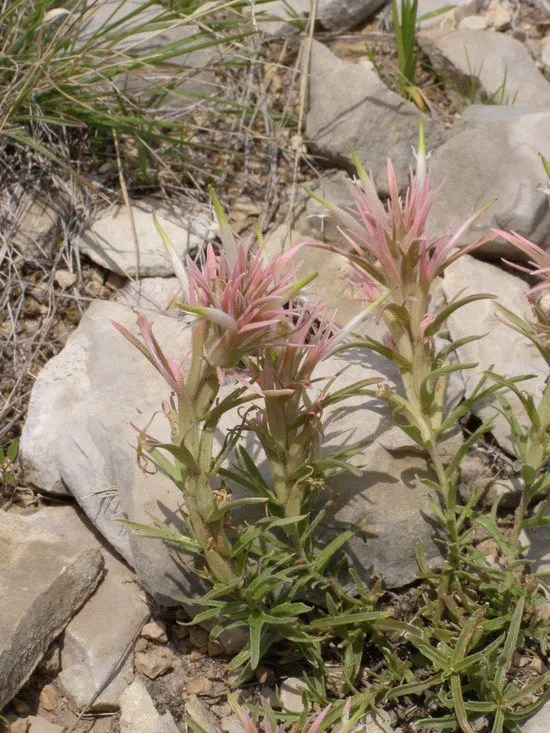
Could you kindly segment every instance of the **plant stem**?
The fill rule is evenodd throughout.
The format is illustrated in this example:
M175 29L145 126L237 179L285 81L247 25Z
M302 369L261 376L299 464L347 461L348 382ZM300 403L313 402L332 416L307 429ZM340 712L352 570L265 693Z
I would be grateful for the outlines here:
M456 506L457 484L455 479L450 480L439 456L436 446L429 451L431 461L436 473L441 490L441 495L443 499L446 518L446 529L448 537L449 549L449 561L452 567L457 568L459 561L458 532L458 526L456 514Z

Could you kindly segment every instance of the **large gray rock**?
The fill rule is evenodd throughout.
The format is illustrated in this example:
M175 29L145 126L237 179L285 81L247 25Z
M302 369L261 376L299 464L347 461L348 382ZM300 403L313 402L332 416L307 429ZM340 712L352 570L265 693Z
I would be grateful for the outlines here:
M197 580L181 559L160 542L122 533L117 517L124 517L148 524L159 522L182 530L180 515L181 495L165 477L142 473L135 465L135 439L128 422L144 426L170 392L148 362L110 326L111 317L134 329L135 314L129 307L100 301L93 304L63 351L45 368L36 382L22 441L23 460L32 467L35 484L48 491L66 483L91 520L136 569L143 585L161 602L177 604L179 597L197 592ZM423 518L429 511L425 491L419 486L414 490L415 476L425 468L422 460L401 432L392 427L389 413L376 398L357 398L327 413L324 448L328 451L367 437L374 443L355 458L366 469L362 477L342 476L319 499L335 502L324 529L328 538L363 520L365 525L350 545L350 559L364 578L382 574L388 586L397 586L415 579L414 547L417 541L423 541L432 560L439 555L432 538L432 526ZM395 369L374 354L345 354L323 364L318 376L332 376L343 367L348 367L335 384L335 388L372 376L382 376L394 385L399 380ZM182 359L189 353L189 337L184 320L155 315L155 331L161 344L177 359ZM239 416L227 414L217 437L220 446L226 429L237 424ZM159 418L149 430L158 437L167 437L165 422ZM246 443L259 467L264 461L250 435Z
M121 716L120 721L120 733L180 733L170 712L161 715L156 709L152 699L141 681L135 680L122 695L120 699Z
M366 20L383 5L386 0L318 0L317 11L317 18L326 30L337 31L351 29Z
M126 305L135 306L149 310L156 310L162 312L169 311L171 315L182 315L183 311L179 310L176 305L181 296L181 287L179 281L176 277L147 277L136 281L129 281L113 297L114 301Z
M218 91L213 66L222 58L216 47L196 48L212 38L203 29L184 16L176 17L160 4L146 3L140 0L85 0L88 9L80 33L80 42L94 49L100 43L104 46L108 37L114 48L124 58L152 59L146 67L122 73L109 81L108 92L114 82L118 91L128 96L140 98L145 104L160 104L164 112L168 109L179 110L197 102L197 98L216 95ZM157 53L163 59L155 60Z
M130 533L119 520L124 518L149 524L152 516L182 528L177 510L182 496L168 479L143 473L137 465L135 451L137 436L130 423L143 427L159 407L168 390L163 380L137 350L127 343L111 324L111 318L133 328L136 316L130 307L98 300L88 309L79 327L69 338L64 350L46 365L35 385L21 442L21 454L27 477L43 490L53 493L72 493L91 521L121 555L136 569L146 587L159 597L165 589L169 597L181 592L174 580L179 573L178 560L173 559L164 545ZM159 314L152 314L158 340L178 360L189 354L190 346L186 319L175 319ZM149 572L156 579L153 587L148 582Z
M501 105L550 106L550 84L540 72L523 44L511 36L494 31L460 28L455 30L427 30L418 34L418 41L439 75L445 79L448 92L468 100L473 90L479 87L479 92L493 103Z
M525 722L521 726L522 733L546 733L550 728L550 701L547 701L539 711L532 716Z
M172 206L150 198L131 202L131 212L126 205L114 205L103 211L79 237L79 246L81 253L86 255L99 265L126 277L153 277L174 275L174 270L154 221L153 213L179 256L184 256L189 251L201 246L208 232L208 226L204 220L178 206Z
M543 109L494 106L472 106L465 111L454 136L435 151L430 162L431 179L434 187L440 189L428 220L432 233L439 234L447 230L452 216L458 225L483 206L493 202L489 209L478 219L463 241L468 242L487 234L493 228L516 231L543 247L547 247L550 242L550 209L545 195L539 188L546 178L538 153L550 158L550 107ZM522 254L502 240L495 240L477 251L490 258L504 256L522 260Z
M273 35L287 35L293 31L298 31L309 17L312 6L311 0L277 0L256 6L254 15L261 23L261 29ZM351 29L366 20L383 5L386 0L318 0L316 18L326 30L335 31Z
M0 635L0 710L9 702L29 677L54 639L61 633L77 610L93 592L102 575L103 558L99 548L82 548L51 533L39 529L13 513L0 512L0 617L2 621Z
M311 150L320 156L322 161L354 172L355 168L351 155L353 149L365 167L374 174L377 183L381 188L386 185L386 160L392 158L401 186L407 182L411 156L411 146L417 146L419 109L386 87L368 60L363 59L358 63L346 63L338 58L331 50L316 40L312 46L308 98L308 110L306 122L306 136ZM443 141L443 127L436 121L425 117L424 123L428 147L435 147Z
M463 371L467 397L471 393L484 371L493 366L497 373L507 377L532 374L536 377L523 383L520 387L540 399L547 374L547 368L543 358L531 342L503 322L504 318L498 317L494 300L481 300L468 305L455 312L448 320L448 327L452 342L469 335L488 333L485 338L465 344L456 350L460 362L477 362L477 368ZM448 301L475 293L487 292L498 296L498 302L521 317L529 315L529 307L525 296L528 286L523 280L494 266L465 255L446 270L443 282L443 290ZM514 453L509 424L493 402L473 408L475 413L484 421L495 422L493 434L499 444L510 453ZM528 421L518 399L512 393L507 395L521 424L527 425Z
M4 224L3 236L12 241L15 250L23 256L25 260L34 263L39 262L43 264L52 262L56 246L56 236L60 222L59 214L50 202L45 201L38 197L32 198L23 198L16 210L12 230Z
M105 560L105 574L102 582L92 596L78 613L70 621L64 632L61 656L62 670L57 680L65 693L78 709L102 710L117 709L120 696L133 679L131 652L132 643L150 614L143 594L136 582L134 573L102 543L91 527L71 505L44 507L27 517L27 521L38 528L53 532L65 541L75 543L82 549L100 549Z

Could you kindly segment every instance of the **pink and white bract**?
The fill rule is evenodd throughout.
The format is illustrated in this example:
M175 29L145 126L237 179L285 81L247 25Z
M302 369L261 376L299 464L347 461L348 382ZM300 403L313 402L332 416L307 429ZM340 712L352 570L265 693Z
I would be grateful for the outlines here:
M231 267L224 253L217 258L211 245L207 248L206 262L202 270L189 260L187 266L189 301L180 307L206 322L206 357L211 365L222 369L234 367L243 357L252 355L263 349L283 342L290 329L289 318L292 311L285 307L304 285L306 281L296 282L296 274L299 266L289 266L299 248L295 247L283 254L268 260L260 250L253 254L249 244L240 244L237 250L234 263Z

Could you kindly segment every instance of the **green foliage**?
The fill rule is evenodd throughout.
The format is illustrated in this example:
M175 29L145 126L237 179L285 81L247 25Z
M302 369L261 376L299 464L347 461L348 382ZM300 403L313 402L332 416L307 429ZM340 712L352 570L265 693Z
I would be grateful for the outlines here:
M101 3L68 2L62 7L50 0L16 0L0 5L0 143L8 143L41 154L79 179L77 171L60 155L57 143L67 130L87 131L93 142L93 150L100 151L113 139L131 138L137 151L137 158L143 168L154 156L155 148L169 149L181 156L191 141L184 124L157 116L154 111L168 94L193 99L198 96L182 86L192 73L177 61L182 55L225 43L235 36L219 11L239 3L219 1L205 5L197 0L180 4L172 11L150 1L141 3L136 10L128 10L125 2L111 5L112 13L103 17ZM166 84L158 80L156 91L140 103L136 96L124 89L124 79L145 77L167 69L174 73ZM148 49L143 46L143 34L159 32L165 28L180 28L174 42ZM87 28L96 15L101 18L93 34ZM245 32L237 31L237 38Z
M19 450L19 445L17 440L13 440L8 444L4 448L0 446L0 490L13 489L17 483L16 475L18 454Z
M403 91L409 86L413 88L416 84L416 75L419 51L416 42L418 0L400 0L400 7L397 0L392 0L392 18L401 84Z
M262 264L238 247L222 217L223 236L236 263L230 271L226 254L217 259L210 250L204 271L188 267L190 304L183 306L200 317L194 326L192 364L187 374L161 351L145 319L140 317L143 342L119 327L163 375L175 394L163 408L172 425L172 443L160 443L140 431L140 456L146 456L182 490L187 506L188 536L179 537L162 529L133 525L133 529L199 555L197 572L209 587L201 599L187 599L203 609L190 623L210 623L212 638L237 627L247 633L247 642L228 667L239 674L237 685L249 679L262 660L303 669L307 714L283 713L281 718L291 731L329 730L344 721L360 722L365 712L412 698L418 702L417 728L474 731L480 716L494 733L519 730L518 723L545 703L549 674L524 677L515 657L528 650L541 658L548 652L548 622L539 611L547 590L542 580L531 573L521 541L524 528L549 525L542 508L530 512L550 486L550 387L537 402L523 387L529 375L505 378L490 368L461 404L448 412L443 395L450 375L478 365L451 361L457 348L482 336L470 336L453 345L436 348L436 338L450 315L488 294L474 294L438 308L433 296L437 277L458 255L451 253L461 232L425 244L424 224L431 199L423 152L406 198L399 197L390 166L390 203L384 206L362 168L362 219L331 206L356 248L340 252L349 259L391 338L383 341L357 336L350 325L340 331L319 306L290 305L298 290L277 275L292 257ZM359 473L349 460L365 444L347 445L327 456L320 451L324 409L347 399L373 395L387 403L397 424L425 457L428 473L422 480L432 494L431 506L443 555L440 567L429 568L420 545L417 549L419 592L411 608L402 611L392 603L379 580L364 584L345 559L347 544L362 527L350 527L331 536L320 530L328 507L323 507L323 488L342 472ZM443 445L458 422L491 398L509 421L524 490L511 527L504 521L497 501L488 513L480 508L475 490L463 505L459 493L461 463L471 448L485 439L493 425L482 424L449 454ZM374 351L398 365L402 383L399 389L368 378L337 391L329 379L314 396L315 368L322 359L344 348ZM540 308L534 325L505 312L513 327L533 340L546 358L548 346ZM228 434L217 456L213 451L213 434L223 413L237 408L242 422ZM251 453L238 443L245 432L263 448L268 469L260 471ZM219 393L219 374L230 373L238 361L241 369L234 390L222 398ZM263 710L263 724L242 712L247 730L276 730L273 711ZM340 698L327 707L329 667L337 666ZM495 547L493 559L476 545L481 535ZM526 414L526 427L511 407L512 394ZM377 221L379 238L362 229ZM251 307L240 308L251 292L258 299ZM235 287L251 276L255 287ZM232 499L230 485L245 498ZM245 521L239 511L245 506L250 510Z

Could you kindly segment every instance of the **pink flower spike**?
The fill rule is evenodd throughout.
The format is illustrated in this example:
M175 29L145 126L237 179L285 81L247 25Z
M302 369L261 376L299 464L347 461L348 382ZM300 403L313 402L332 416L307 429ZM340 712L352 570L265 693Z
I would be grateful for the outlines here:
M311 720L313 721L311 725L312 726L307 729L307 733L316 733L318 732L323 721L328 714L331 706L329 703L317 716L312 716Z
M211 246L207 250L205 265L200 269L193 263L188 263L190 302L182 307L208 323L205 333L206 357L212 366L232 369L243 357L254 355L261 349L279 344L283 341L283 336L291 330L290 318L293 312L286 307L306 281L297 282L295 278L298 266L292 267L291 260L299 249L300 244L279 256L268 260L261 251L251 252L251 244L239 244L231 267L224 253L217 259Z
M547 270L550 266L550 254L523 236L515 232L510 233L502 230L497 229L492 232L493 237L497 236L503 238L526 255L534 263L536 267L542 270ZM536 274L535 270L532 274Z
M117 322L111 321L114 327L148 359L161 375L172 389L178 394L182 394L185 388L184 377L181 367L173 360L165 355L153 334L152 325L141 312L138 316L138 327L143 340L142 342L136 337L126 328Z

